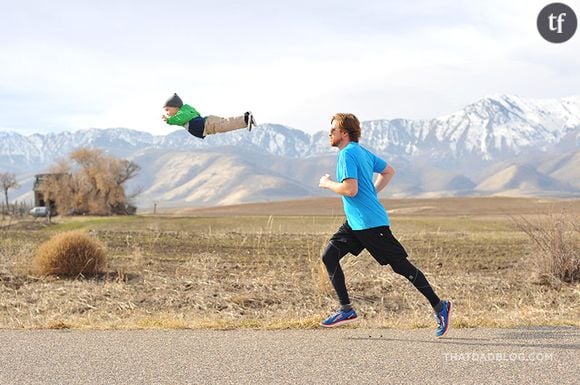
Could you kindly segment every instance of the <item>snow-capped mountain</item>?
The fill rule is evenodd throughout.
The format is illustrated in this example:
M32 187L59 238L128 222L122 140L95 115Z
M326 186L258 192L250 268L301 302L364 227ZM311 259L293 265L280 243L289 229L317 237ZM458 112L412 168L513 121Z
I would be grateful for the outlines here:
M578 142L580 130L580 96L556 100L534 100L505 95L485 98L474 103L457 112L431 120L410 120L400 119L365 122L366 134L366 141L379 151L410 156L425 155L437 159L463 159L467 156L479 158L483 160L504 159L532 148L545 151L562 140L568 134L573 133Z
M364 121L361 143L396 164L400 172L391 192L400 195L494 193L520 193L577 195L580 191L578 155L580 144L580 97L545 100L528 99L515 96L500 95L484 98L452 114L428 120L399 119ZM189 201L200 204L221 203L234 203L256 199L273 199L303 194L309 195L321 193L315 187L318 176L332 170L336 149L329 148L327 132L322 131L312 135L281 125L264 123L250 132L243 130L197 139L182 129L165 135L154 135L124 128L87 130L24 136L10 132L0 132L0 172L14 172L25 182L35 173L44 172L56 158L64 157L78 147L98 147L116 156L144 162L139 182L148 200ZM194 183L202 170L213 169L214 174L220 171L213 164L226 164L234 158L237 172L217 178L231 186L247 183L239 179L241 174L248 177L257 173L270 182L263 186L254 177L252 188L244 188L245 193L230 197L225 190L215 194L200 194L200 189L208 189L207 183ZM158 162L161 158L170 163L173 155L186 159L194 154L197 158L192 164L169 168ZM167 179L161 174L178 170L184 177L172 180L172 185L156 185L156 181ZM18 193L27 192L31 186L24 185ZM558 155L563 161L553 162L554 154ZM152 162L156 165L147 171ZM155 176L148 174L153 169Z

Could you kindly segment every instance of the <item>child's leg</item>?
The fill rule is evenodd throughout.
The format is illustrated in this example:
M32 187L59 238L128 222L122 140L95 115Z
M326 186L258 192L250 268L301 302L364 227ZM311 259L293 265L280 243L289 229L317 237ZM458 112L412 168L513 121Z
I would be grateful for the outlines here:
M248 125L245 119L244 115L238 116L236 117L224 118L217 116L211 115L206 118L205 123L204 136L220 133L226 132L238 129L247 128Z

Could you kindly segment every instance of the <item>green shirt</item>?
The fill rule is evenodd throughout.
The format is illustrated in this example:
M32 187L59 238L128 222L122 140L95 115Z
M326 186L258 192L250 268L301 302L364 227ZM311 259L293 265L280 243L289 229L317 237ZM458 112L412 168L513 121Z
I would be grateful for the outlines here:
M191 106L185 103L180 109L174 116L168 117L166 123L171 125L175 125L184 126L186 123L195 118L200 117L200 114Z

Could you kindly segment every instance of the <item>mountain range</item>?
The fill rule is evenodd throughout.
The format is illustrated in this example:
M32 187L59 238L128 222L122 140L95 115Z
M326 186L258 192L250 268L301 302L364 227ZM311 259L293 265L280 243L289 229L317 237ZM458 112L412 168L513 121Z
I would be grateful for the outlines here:
M45 172L55 160L80 147L101 148L110 154L132 160L142 167L138 177L130 182L129 189L142 191L135 200L139 207L151 207L154 202L163 207L176 206L218 205L320 196L327 196L331 193L316 187L321 174L334 173L337 149L329 147L327 130L311 134L279 124L262 124L250 131L243 130L197 139L181 129L162 136L121 128L85 130L44 134L23 135L12 132L0 132L0 172L14 172L22 187L10 193L11 200L31 199L33 174ZM481 99L457 112L433 119L398 119L363 121L361 144L383 157L395 167L397 174L384 196L408 197L486 195L524 195L566 197L580 197L580 96L558 99L529 99L511 95L496 95Z

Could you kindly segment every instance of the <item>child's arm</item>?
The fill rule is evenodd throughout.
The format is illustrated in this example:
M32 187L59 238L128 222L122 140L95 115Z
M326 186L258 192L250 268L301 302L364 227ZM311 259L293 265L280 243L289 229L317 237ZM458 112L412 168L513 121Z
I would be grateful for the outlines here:
M194 118L195 118L201 115L192 107L188 105L184 105L174 116L167 117L163 120L165 120L167 124L173 125L177 125L182 126Z

